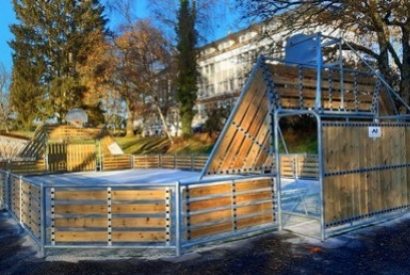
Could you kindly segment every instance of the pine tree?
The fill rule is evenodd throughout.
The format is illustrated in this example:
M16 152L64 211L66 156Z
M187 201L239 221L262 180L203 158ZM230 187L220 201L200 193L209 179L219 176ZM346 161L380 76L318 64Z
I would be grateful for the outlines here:
M42 78L46 70L46 65L42 57L41 50L33 46L41 42L41 38L36 31L30 28L32 24L31 18L28 9L19 11L18 18L25 24L19 25L12 25L11 29L16 39L9 44L14 49L13 60L14 64L11 78L10 95L10 104L13 110L16 114L17 125L24 129L28 130L32 127L35 120L44 118L49 111L46 102L46 87L43 82Z
M82 99L87 88L81 80L82 76L78 68L86 63L89 55L100 41L87 39L96 33L103 34L106 21L103 16L103 7L98 0L59 0L47 1L13 0L16 16L20 23L10 26L15 38L10 44L14 51L14 61L12 87L13 96L16 100L12 102L17 103L19 97L21 101L24 94L17 93L18 89L22 91L28 88L20 85L32 86L38 88L43 98L48 98L51 103L51 109L46 111L47 115L57 114L62 122L68 110L83 105ZM26 79L29 83L22 81L17 82L19 75L24 75L28 71L35 72L35 77ZM26 60L24 55L28 48L32 51L33 55L30 59ZM13 105L17 112L22 112L17 105Z
M195 29L196 11L195 0L192 4L187 0L181 0L178 14L177 37L177 48L178 52L177 61L178 71L176 100L178 101L179 105L183 136L190 135L192 121L195 114L193 107L197 98L197 80L198 76L197 65L196 47L197 41L197 33Z

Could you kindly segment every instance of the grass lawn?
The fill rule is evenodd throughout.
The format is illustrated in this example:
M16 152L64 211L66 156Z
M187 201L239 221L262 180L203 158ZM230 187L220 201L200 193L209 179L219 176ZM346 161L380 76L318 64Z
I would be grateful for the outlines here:
M209 138L207 134L194 134L190 139L175 138L174 143L171 145L170 141L165 137L148 137L144 138L140 137L115 137L116 141L126 154L210 154L216 140ZM317 142L315 133L303 133L296 131L286 131L283 135L290 153L300 153L317 154ZM27 132L18 131L10 133L11 135L29 138L32 137L34 132Z
M166 154L209 154L211 151L214 143L204 134L198 134L188 139L176 138L173 145L166 137L149 137L145 138L137 137L116 137L115 139L124 152L128 154Z

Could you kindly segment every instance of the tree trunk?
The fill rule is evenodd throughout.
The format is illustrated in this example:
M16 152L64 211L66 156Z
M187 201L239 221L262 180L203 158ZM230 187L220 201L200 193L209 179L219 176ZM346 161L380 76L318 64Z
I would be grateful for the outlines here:
M134 131L133 122L134 124L134 114L131 101L130 100L126 100L127 110L127 116L126 131L126 135L127 137L131 137L135 136Z
M169 133L167 124L164 116L159 105L159 103L157 99L155 97L155 104L162 123L162 128L164 132L169 140L171 144L174 144L174 141L171 134Z
M403 28L402 30L403 34L401 43L403 48L403 58L402 67L400 71L401 75L400 88L400 95L408 105L410 102L410 51L409 38L410 32L407 28ZM408 110L406 110L406 113L408 113Z

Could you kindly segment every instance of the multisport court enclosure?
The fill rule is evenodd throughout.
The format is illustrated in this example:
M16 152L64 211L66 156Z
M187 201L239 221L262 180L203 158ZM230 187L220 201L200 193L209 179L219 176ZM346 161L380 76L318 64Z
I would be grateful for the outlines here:
M118 150L106 134L88 134L93 141L87 144L87 156L81 155L81 145L65 140L59 145L47 145L54 132L42 130L42 144L32 144L25 152L37 152L37 159L31 160L29 169L24 169L24 161L4 163L0 183L0 207L9 210L30 233L45 254L48 249L65 248L161 248L173 250L178 255L199 244L247 236L252 233L276 230L285 228L324 240L341 229L350 230L360 223L381 220L388 213L400 213L408 209L410 202L410 139L409 106L375 71L352 50L345 52L342 45L349 46L342 40L320 34L296 35L288 40L284 59L260 57L252 71L232 112L210 156L205 158L166 156L128 156L108 153ZM288 118L306 116L315 122L316 154L290 151L282 134L282 122ZM95 170L90 173L51 174L55 172ZM47 171L48 176L28 176L35 171ZM324 54L324 50L330 47L335 53L330 57ZM133 169L128 171L107 171L126 167ZM71 159L81 161L74 165L69 164ZM62 147L62 151L56 152L49 149ZM165 170L158 168L178 168Z

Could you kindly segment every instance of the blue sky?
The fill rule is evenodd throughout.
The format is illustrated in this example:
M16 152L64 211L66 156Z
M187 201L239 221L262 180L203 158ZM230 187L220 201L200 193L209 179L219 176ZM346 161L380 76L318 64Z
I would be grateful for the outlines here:
M1 13L0 18L0 62L5 66L7 71L11 73L12 65L12 57L11 59L12 52L7 42L13 39L13 36L9 29L9 25L17 22L11 0L0 0L0 9ZM234 31L235 22L232 18L233 11L224 6L226 2L220 0L221 6L219 7L219 17L213 19L214 30L210 34L211 37L208 36L207 43L225 36L229 31ZM149 16L147 8L147 4L150 0L135 0L135 6L136 16L141 18ZM115 23L111 18L110 20Z
M9 26L11 24L16 23L15 15L13 9L12 5L11 0L1 0L0 7L1 12L0 21L0 61L6 68L10 73L12 64L11 54L11 50L6 42L13 39L13 35L10 33Z

